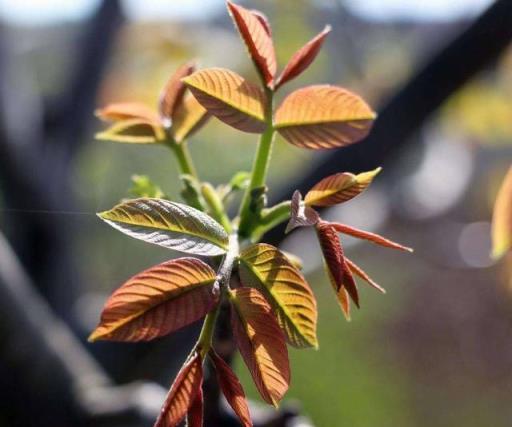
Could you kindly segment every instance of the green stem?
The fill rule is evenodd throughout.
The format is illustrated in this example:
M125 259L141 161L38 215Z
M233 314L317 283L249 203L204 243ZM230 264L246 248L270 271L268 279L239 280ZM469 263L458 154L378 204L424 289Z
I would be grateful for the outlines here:
M274 138L275 129L273 128L272 117L273 93L267 89L267 97L268 101L267 112L267 126L265 132L261 135L251 174L251 178L249 186L244 195L240 209L240 214L239 235L247 238L250 234L250 229L253 225L256 213L251 210L251 197L253 190L264 186L266 181L267 174Z
M207 314L204 321L198 340L196 347L201 354L201 356L204 360L204 358L210 349L212 345L214 331L216 322L220 309L221 304L220 301L216 308Z
M284 201L270 208L262 210L259 224L255 228L252 233L252 239L256 241L260 239L263 234L275 227L279 224L289 219L290 217L291 201Z
M177 160L181 175L182 174L187 174L192 176L198 180L198 175L195 168L189 151L186 142L178 143L171 139L168 140L168 145L174 153Z
M208 206L209 206L212 217L222 224L225 229L228 233L232 233L232 225L230 220L226 213L224 205L216 190L215 190L211 184L207 183L201 183L201 193Z

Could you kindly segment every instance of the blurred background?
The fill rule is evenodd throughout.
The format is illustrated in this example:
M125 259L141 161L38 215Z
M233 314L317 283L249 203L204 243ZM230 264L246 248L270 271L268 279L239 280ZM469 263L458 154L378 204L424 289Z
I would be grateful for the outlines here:
M385 167L371 189L348 204L327 212L324 216L377 232L416 249L411 256L344 239L348 254L389 292L384 296L362 285L362 307L348 324L336 304L311 233L296 231L284 240L280 229L266 239L305 258L304 270L318 298L320 350L291 350L292 384L284 405L291 422L267 425L374 427L510 426L512 381L512 308L509 260L495 264L489 257L491 208L500 182L512 159L512 2L505 0L424 1L390 0L250 0L241 4L262 10L270 19L281 69L292 53L329 23L334 27L316 63L280 94L310 83L336 83L359 93L380 113L373 132L366 141L344 150L316 153L298 149L278 138L271 164L270 199L274 202L290 196L296 188L304 190L329 173ZM0 0L0 320L1 426L149 426L164 393L196 337L196 326L152 344L86 344L107 296L128 277L175 254L127 238L103 224L93 213L110 208L128 194L132 174L146 174L177 200L180 186L172 154L163 147L142 147L94 141L94 133L100 129L92 110L109 102L136 100L156 107L159 91L171 73L184 61L199 57L201 67L223 66L255 80L255 73L221 0L48 0ZM189 143L202 178L220 185L238 170L249 170L256 145L254 135L242 134L213 119ZM236 358L235 366L251 399L258 400L244 365Z

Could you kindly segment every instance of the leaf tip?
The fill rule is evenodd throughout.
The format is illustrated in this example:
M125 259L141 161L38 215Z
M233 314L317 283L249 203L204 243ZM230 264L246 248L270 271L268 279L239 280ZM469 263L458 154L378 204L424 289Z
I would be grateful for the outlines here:
M101 333L96 329L91 333L87 339L88 342L93 343L101 339Z

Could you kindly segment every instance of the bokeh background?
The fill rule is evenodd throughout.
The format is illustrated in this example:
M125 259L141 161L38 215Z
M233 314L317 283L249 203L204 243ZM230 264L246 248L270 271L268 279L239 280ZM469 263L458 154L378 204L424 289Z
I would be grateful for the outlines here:
M492 205L500 182L512 159L512 49L507 47L511 35L500 29L512 25L512 3L504 1L476 0L453 1L359 0L253 0L242 3L267 13L273 27L279 63L283 66L292 53L329 23L334 27L316 63L282 92L311 83L334 83L357 91L380 112L409 96L406 109L383 114L378 136L360 152L339 150L328 167L357 172L364 165L385 167L371 189L348 204L329 211L325 216L380 233L416 249L411 256L344 239L347 252L388 291L384 296L362 285L362 308L346 323L324 274L313 236L299 230L281 242L283 247L305 258L305 271L319 301L319 351L291 351L293 383L285 401L318 427L378 427L510 426L512 373L510 271L506 260L496 263L489 258ZM99 221L94 214L127 197L132 174L146 174L177 200L180 186L173 157L164 147L141 147L94 141L94 134L101 126L93 117L94 108L109 102L134 100L156 105L159 91L172 71L190 58L199 58L202 67L222 66L256 80L255 73L221 0L96 1L92 0L0 0L0 232L6 239L0 256L0 285L12 288L0 291L0 371L3 375L0 426L66 426L78 416L73 412L76 387L73 369L84 363L79 353L87 352L88 369L101 371L114 384L128 384L141 379L167 387L194 339L195 327L150 345L85 344L108 294L132 274L170 257L167 252L127 238ZM250 170L256 139L212 120L189 143L202 178L217 184L227 181L236 170ZM293 147L278 137L271 165L270 198L286 197L334 153L313 153ZM479 42L472 49L470 38L456 50L465 54L453 65L449 48L460 35L470 32L489 8L501 7L474 36ZM235 365L251 398L258 399L244 365L237 359ZM61 346L44 341L59 339L54 330L66 326L74 337ZM108 424L108 415L94 419L99 409L83 425L147 425L127 422ZM26 273L19 287L9 266L11 261ZM436 91L428 89L429 79L436 79ZM37 310L45 311L38 330ZM443 51L449 56L433 68ZM44 322L60 319L58 326Z

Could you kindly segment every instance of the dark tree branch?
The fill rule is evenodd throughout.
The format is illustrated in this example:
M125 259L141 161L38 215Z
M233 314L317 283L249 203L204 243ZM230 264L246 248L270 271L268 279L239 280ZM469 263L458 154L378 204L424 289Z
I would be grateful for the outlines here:
M313 170L292 186L284 189L275 200L289 199L295 189L304 192L321 179L330 174L344 171L359 172L372 169L386 162L392 157L396 159L398 153L406 145L410 138L447 99L471 79L494 63L508 46L512 38L512 2L508 0L498 0L470 26L437 54L388 101L380 110L379 115L370 134L364 141L335 152L318 163ZM265 240L277 244L283 235L284 226L276 228L266 235Z

